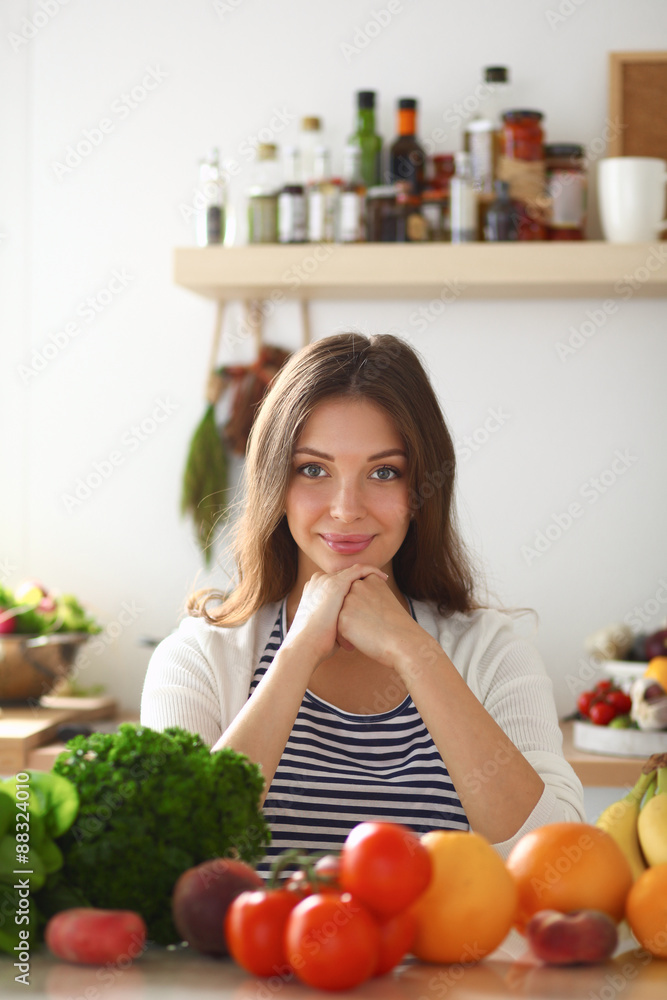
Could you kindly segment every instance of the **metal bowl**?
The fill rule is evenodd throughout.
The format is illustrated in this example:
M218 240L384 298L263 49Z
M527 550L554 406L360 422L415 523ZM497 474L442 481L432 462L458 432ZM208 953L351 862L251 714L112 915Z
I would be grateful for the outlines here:
M68 676L80 648L89 638L89 633L56 633L42 636L20 635L0 635L0 703L10 703L36 701L52 690L57 681Z

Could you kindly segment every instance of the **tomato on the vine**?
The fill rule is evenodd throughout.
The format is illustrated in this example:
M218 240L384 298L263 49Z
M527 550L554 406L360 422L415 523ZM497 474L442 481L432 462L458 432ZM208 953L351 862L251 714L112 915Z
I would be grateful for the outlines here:
M326 881L331 884L340 884L340 880L341 860L340 855L332 854L328 854L318 858L314 865L314 871L317 877Z
M289 916L302 897L286 889L259 889L240 893L230 904L225 917L225 936L229 953L236 962L250 973L259 976L272 976L287 965L284 943L285 931Z
M632 705L632 698L620 689L610 691L604 695L604 701L613 707L618 715L624 715L630 712Z
M603 726L608 725L611 720L618 714L615 708L606 701L598 701L591 706L589 716L591 720L594 724Z
M594 691L584 691L577 697L577 707L580 713L585 716L588 717L593 703L599 698L598 694Z
M309 986L331 990L344 990L362 983L373 975L379 963L381 934L377 922L362 903L347 892L313 893L298 902L288 917L285 933L285 947L286 957L297 977Z
M302 868L292 874L286 884L286 888L297 893L302 897L318 892L340 891L340 855L327 854L319 858L312 867L312 873L309 877L308 872Z
M430 855L416 834L407 827L389 822L363 822L354 827L347 836L341 852L341 886L360 900L374 913L384 917L394 915L410 906L427 887L431 879L432 865Z

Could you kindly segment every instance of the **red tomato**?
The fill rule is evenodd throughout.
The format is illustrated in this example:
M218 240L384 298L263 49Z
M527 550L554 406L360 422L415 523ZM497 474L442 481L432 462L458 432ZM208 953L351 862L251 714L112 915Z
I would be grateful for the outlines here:
M604 695L604 701L613 707L618 715L623 715L629 713L632 706L632 701L629 695L620 690L612 690Z
M589 716L592 722L597 725L608 725L611 720L618 714L615 708L610 704L605 701L599 701L591 706Z
M344 990L360 984L371 977L377 967L380 953L380 930L376 921L363 904L348 893L330 893L314 893L299 902L289 914L285 935L285 950L288 961L299 979L311 987L332 990Z
M298 870L292 874L281 883L287 891L294 893L300 899L312 893L312 887L308 881L306 873L302 870Z
M339 880L340 868L340 855L324 855L313 865L315 876L315 886L311 884L305 871L301 870L296 871L287 881L286 888L304 897L314 892L325 892L332 891L337 892L341 889Z
M387 822L364 822L354 827L348 835L341 851L341 887L360 899L373 913L383 916L391 916L409 907L426 888L431 879L432 865L430 855L416 834L405 826Z
M410 950L415 939L417 927L416 917L411 910L405 910L395 915L386 919L378 918L378 922L380 930L380 953L374 976L379 976L385 974L398 965Z
M592 704L598 696L595 691L584 691L577 697L577 707L580 713L588 718Z
M231 902L225 917L225 934L228 950L233 959L248 972L258 976L268 976L278 974L287 964L284 946L284 934L289 915L302 898L296 893L285 889L244 891Z
M340 879L341 861L340 855L329 854L321 857L317 860L314 866L314 870L318 876L329 881L333 884L338 884Z
M595 690L598 694L600 693L604 693L612 689L614 683L609 679L602 679L597 682L595 686Z

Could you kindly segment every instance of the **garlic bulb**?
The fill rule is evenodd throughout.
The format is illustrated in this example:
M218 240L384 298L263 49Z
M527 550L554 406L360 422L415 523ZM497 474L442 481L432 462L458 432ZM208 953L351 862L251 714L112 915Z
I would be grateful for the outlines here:
M588 636L583 643L587 653L592 656L597 656L606 660L622 659L630 649L634 640L634 636L630 627L623 623L616 623L605 627Z
M655 680L645 677L641 677L634 681L630 691L632 703L630 714L631 719L637 722L640 729L656 731L667 729L667 694L654 700L648 700L645 695L650 688L659 688Z

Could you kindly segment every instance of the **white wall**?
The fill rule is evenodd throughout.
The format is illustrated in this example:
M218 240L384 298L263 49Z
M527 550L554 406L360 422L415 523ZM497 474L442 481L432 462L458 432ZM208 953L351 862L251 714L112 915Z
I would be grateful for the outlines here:
M391 139L396 97L417 95L423 137L453 118L454 105L474 93L484 64L510 66L516 104L544 110L547 139L599 144L607 120L607 51L667 48L667 8L657 0L484 0L466 5L434 0L403 0L388 26L359 51L350 53L364 24L386 4L345 0L199 0L97 0L4 1L2 12L0 75L3 146L0 242L2 333L0 575L11 586L27 575L82 596L110 628L108 645L79 676L82 683L104 682L125 708L136 710L149 654L137 638L170 632L194 580L225 582L222 572L205 573L189 525L179 515L180 486L187 445L202 412L214 307L171 283L171 248L194 243L182 209L192 203L198 159L214 144L244 166L231 191L238 206L248 176L244 142L269 126L278 109L291 121L275 140L293 140L300 115L320 113L337 152L353 123L354 91L373 87L379 94L381 132ZM577 354L563 362L555 349L602 304L594 300L471 302L462 297L421 331L415 324L420 302L315 302L312 311L315 338L352 326L367 332L403 331L425 359L457 439L479 432L492 408L506 415L500 429L461 466L461 507L466 533L486 566L493 591L504 603L533 606L540 614L539 646L553 675L560 712L571 710L584 635L652 600L646 626L657 625L667 612L654 598L667 574L665 556L667 315L664 301L626 300ZM584 513L547 552L528 563L521 549L578 499ZM62 498L114 451L123 460L87 500L69 511ZM580 495L587 481L610 467L617 450L633 456L632 464L594 504ZM297 309L289 303L266 325L267 340L295 349L300 345ZM59 178L54 164L105 118L107 131L81 163ZM109 304L87 323L84 301L108 288L115 271L125 276ZM161 400L172 412L140 443L131 429L149 417ZM150 69L152 89L133 110L120 111L123 95L141 84ZM60 347L40 372L23 372L59 333ZM253 345L224 345L218 362L250 359ZM461 133L448 127L441 151L460 149ZM24 17L39 25L25 45L9 37L27 29ZM590 233L599 234L593 205ZM61 334L73 322L78 335Z

